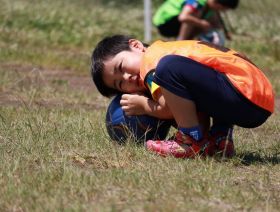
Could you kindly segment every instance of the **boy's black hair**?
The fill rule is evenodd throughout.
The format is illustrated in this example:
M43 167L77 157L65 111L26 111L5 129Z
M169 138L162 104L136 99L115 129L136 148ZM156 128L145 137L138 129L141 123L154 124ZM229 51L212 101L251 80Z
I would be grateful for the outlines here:
M115 35L110 37L106 37L98 43L92 54L91 61L92 62L91 71L92 78L98 90L103 96L110 97L118 93L120 93L121 92L117 90L109 87L105 85L102 78L104 66L104 61L114 56L122 51L130 51L129 40L133 38L132 37L124 35Z
M239 0L216 0L216 2L222 5L230 8L233 9L237 8L238 4L239 4Z

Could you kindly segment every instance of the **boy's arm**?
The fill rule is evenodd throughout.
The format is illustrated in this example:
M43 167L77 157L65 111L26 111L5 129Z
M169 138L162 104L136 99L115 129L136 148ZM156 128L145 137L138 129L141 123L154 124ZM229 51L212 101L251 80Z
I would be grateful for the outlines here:
M200 18L196 16L194 12L190 7L186 6L185 6L179 16L178 19L180 22L185 22L191 24L204 30L208 30L211 26L209 22L206 20Z
M159 97L159 101L157 102L143 95L137 94L123 94L120 103L126 115L142 115L144 114L159 118L160 119L171 119L174 117L173 116L168 108L162 95Z
M201 30L202 31L207 31L210 27L211 29L211 25L208 21L201 19L195 15L194 10L190 7L187 5L186 5L178 17L179 22L181 22L181 26L178 37L178 40L189 39L193 39L194 35L195 27L197 30L197 28Z

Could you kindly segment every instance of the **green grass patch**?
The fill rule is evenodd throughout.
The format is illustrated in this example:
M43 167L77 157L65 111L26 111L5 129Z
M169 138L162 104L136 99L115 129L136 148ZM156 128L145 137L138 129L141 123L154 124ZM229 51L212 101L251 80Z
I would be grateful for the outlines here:
M161 158L146 151L143 145L136 145L132 138L125 146L119 146L111 142L107 135L104 121L106 109L109 100L100 96L91 81L89 72L91 51L97 42L105 36L119 33L133 35L143 40L143 1L120 0L116 1L86 0L77 1L47 0L43 1L29 0L0 0L0 159L0 211L218 211L278 211L280 206L280 133L279 94L280 90L279 59L279 9L277 1L272 0L241 1L240 7L226 16L225 22L231 25L234 32L233 41L227 43L228 46L245 53L266 73L275 89L277 98L275 112L264 125L255 129L235 128L234 137L237 155L229 161L219 158L187 160L180 160L173 158ZM154 27L153 32L153 41L161 38ZM154 10L160 1L154 1Z

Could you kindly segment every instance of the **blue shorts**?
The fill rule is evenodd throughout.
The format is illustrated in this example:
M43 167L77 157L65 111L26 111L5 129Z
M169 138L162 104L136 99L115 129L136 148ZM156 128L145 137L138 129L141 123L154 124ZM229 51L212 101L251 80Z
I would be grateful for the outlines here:
M160 60L156 68L154 81L161 87L183 98L193 101L196 105L197 111L206 113L212 118L229 125L236 125L247 128L252 128L257 127L264 123L271 114L270 112L254 104L247 99L235 88L224 74L216 71L211 68L186 57L175 55L167 55Z

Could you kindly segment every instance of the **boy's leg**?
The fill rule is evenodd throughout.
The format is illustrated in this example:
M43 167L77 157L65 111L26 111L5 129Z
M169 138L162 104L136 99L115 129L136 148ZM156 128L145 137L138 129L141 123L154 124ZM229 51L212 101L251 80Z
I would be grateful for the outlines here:
M186 40L195 39L197 35L199 35L201 33L201 29L200 29L192 24L184 22L182 22L180 28L177 38L177 40Z
M181 133L187 136L189 136L196 141L202 141L202 126L199 125L199 117L197 116L197 112L195 102L192 100L193 98L191 94L187 94L189 99L181 97L167 90L168 89L161 88L162 93L170 110L171 110L174 117L177 123L179 131L178 135L179 133L179 139L181 142L182 138ZM222 138L227 138L227 133L229 129L228 125L223 125L215 123L211 128L211 132L213 132L211 143L206 145L209 147L205 149L208 155L213 155L216 153L216 149L222 152L228 147L229 147L225 154L227 156L233 156L234 148L233 150L233 145L228 145L223 142L228 140ZM173 143L176 141L176 137L174 142L170 142L165 143L161 142L154 144L150 141L146 144L150 145L150 149L162 152L163 153L165 148L167 153L169 151L168 146L174 147L179 150L184 151L176 144ZM199 152L201 147L193 147L195 154ZM176 156L178 153L172 149L170 153ZM187 145L182 148L185 149L186 153L188 152ZM195 142L195 146L200 146L200 143ZM205 146L205 142L201 142L201 146ZM209 142L204 139L204 141ZM232 142L229 144L233 144Z
M189 101L193 102L198 110L205 113L227 125L231 125L236 124L243 127L255 127L261 124L269 117L270 113L259 108L252 104L233 88L224 75L204 65L185 57L174 55L168 55L161 59L156 69L155 82L160 85L163 90L164 96L167 97L167 103L175 117L183 128L187 128L197 123L192 117L188 118L189 113L196 113L193 106L187 105ZM188 114L185 117L184 114ZM191 111L189 112L186 109Z
M271 113L253 104L234 88L225 75L193 60L182 56L174 55L169 55L164 57L160 60L155 72L154 81L162 88L169 91L175 95L194 102L198 112L202 112L217 120L221 123L229 125L236 125L247 128L253 128L262 124L271 114ZM181 111L182 114L185 111Z
M147 147L151 150L156 152L160 152L162 155L166 155L170 154L176 157L193 157L199 154L203 154L204 150L208 145L208 141L203 137L203 128L208 126L200 125L199 123L204 120L200 115L199 117L196 108L195 103L191 100L186 99L176 95L163 88L161 88L162 93L169 108L171 110L175 120L176 120L178 127L178 131L174 139L167 142L163 141L157 141L155 144L152 140L147 142Z
M169 108L172 112L178 126L178 131L175 136L173 140L163 141L154 141L150 140L146 142L148 150L152 151L164 156L171 155L175 157L183 158L187 157L192 158L200 154L203 154L205 149L209 145L207 140L203 138L203 129L199 122L199 118L201 122L201 117L198 117L195 104L193 101L175 95L167 90L163 88L161 90L165 98L167 104ZM207 127L206 125L202 127Z
M177 16L176 16L165 23L161 25L158 26L158 30L162 36L169 37L177 37L180 29L181 24L178 20Z
M187 128L195 126L197 126L199 122L198 119L195 103L192 101L175 95L167 90L163 88L161 88L162 93L167 103L170 110L171 110L174 117L179 127L183 127ZM181 113L181 111L184 111L184 114Z
M209 139L211 139L214 144L213 149L209 150L213 152L208 153L211 154L215 154L216 152L223 156L224 157L230 157L234 156L235 153L233 139L233 125L231 125L220 122L216 119L214 119L213 122L213 124L209 132Z
M203 128L199 124L202 120L206 121L205 117L198 116L195 103L191 97L188 99L178 96L166 89L161 88L162 93L165 99L168 106L172 112L178 126L178 131L176 135L175 140L163 141L147 141L147 148L162 155L166 155L170 154L176 157L193 157L200 153L202 153L209 144L209 143L203 136ZM207 128L206 123L205 124L204 128Z
M208 134L210 127L210 118L207 114L198 112L197 117L198 115L199 122L199 126L200 124L203 135L208 135Z

